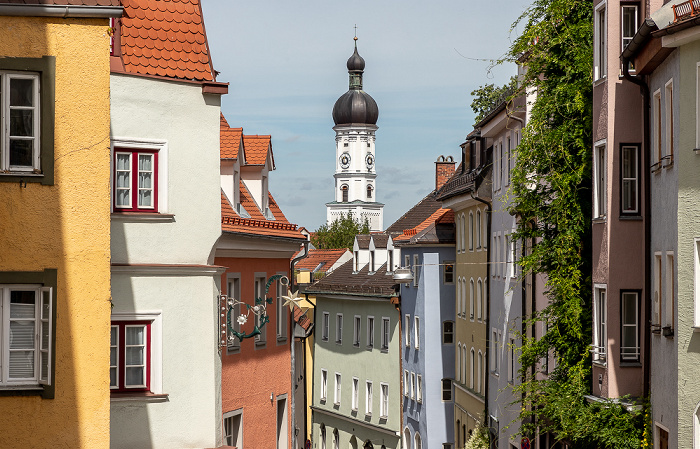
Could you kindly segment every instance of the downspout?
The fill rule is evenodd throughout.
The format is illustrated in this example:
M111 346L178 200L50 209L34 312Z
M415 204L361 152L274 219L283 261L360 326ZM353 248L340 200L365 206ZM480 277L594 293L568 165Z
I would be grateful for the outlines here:
M491 245L490 239L491 237L491 219L492 207L491 202L489 202L476 196L473 191L470 194L472 199L477 201L486 205L487 229L487 253L486 276L486 281L490 282L490 267ZM490 326L490 307L491 289L489 284L486 311L486 327L485 331L486 343L486 348L484 356L484 366L481 368L488 373L490 348L489 332ZM488 401L489 383L489 374L484 375L484 398L485 414L484 419L486 424L489 417Z
M645 278L644 282L645 296L645 305L644 348L643 376L644 382L643 388L644 396L648 398L650 393L650 376L651 338L650 334L651 304L651 255L650 251L651 233L651 200L650 177L647 169L650 165L650 121L649 117L650 105L649 87L641 76L632 76L629 72L629 63L638 50L647 41L656 26L652 19L646 19L636 34L632 42L626 47L621 56L623 75L625 79L639 86L643 100L643 125L642 162L644 182L644 233L645 237L644 250L644 268Z
M295 404L296 393L294 388L296 381L295 356L295 346L294 323L292 312L290 314L289 319L291 332L290 337L290 348L291 368L290 372L291 380L291 396L290 400L291 410L291 423L290 442L294 442L295 442L297 431L296 433ZM308 256L308 251L309 239L307 238L304 243L304 248L302 253L290 262L290 274L291 278L289 283L292 293L295 284L294 267L298 261ZM292 443L292 447L297 446L293 443ZM304 390L304 397L306 392Z

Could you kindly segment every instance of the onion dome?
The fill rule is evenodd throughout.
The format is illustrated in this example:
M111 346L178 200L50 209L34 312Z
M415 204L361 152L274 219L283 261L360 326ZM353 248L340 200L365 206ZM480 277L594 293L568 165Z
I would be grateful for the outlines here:
M349 90L338 99L333 108L332 114L335 125L346 124L368 124L375 125L378 118L378 108L374 99L367 93L362 90L362 76L365 65L365 61L359 54L357 50L356 41L353 55L348 59L347 64L349 76Z

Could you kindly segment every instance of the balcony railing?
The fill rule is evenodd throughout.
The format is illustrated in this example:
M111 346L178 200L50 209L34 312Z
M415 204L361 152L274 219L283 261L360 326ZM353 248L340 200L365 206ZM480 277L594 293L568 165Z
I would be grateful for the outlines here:
M700 0L689 0L682 3L677 4L672 6L674 13L674 23L685 19L691 17L698 15L700 12Z

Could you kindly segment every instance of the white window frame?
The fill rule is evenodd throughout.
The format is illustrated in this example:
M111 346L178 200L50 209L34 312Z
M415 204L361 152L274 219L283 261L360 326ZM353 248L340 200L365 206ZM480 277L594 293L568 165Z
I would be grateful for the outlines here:
M673 96L673 79L669 79L664 86L664 101L665 117L664 124L665 128L664 151L664 157L667 159L663 165L667 166L673 163L675 141L674 136L674 118L673 103L674 105Z
M275 283L276 298L275 299L277 307L276 308L276 326L277 340L278 344L284 344L287 340L289 334L288 329L289 318L287 313L288 309L284 304L284 299L281 297L285 295L284 287L285 287L279 279ZM278 275L286 276L286 273L282 272L277 272Z
M461 252L463 253L466 251L465 234L466 221L464 212L460 214L460 218L461 216L460 225L460 240Z
M462 314L461 293L461 292L462 279L460 275L457 279L456 288L456 316L461 319Z
M373 385L372 381L368 380L366 382L366 391L365 411L365 415L372 416L373 400Z
M638 214L640 211L639 205L640 199L639 180L640 174L640 149L638 145L621 145L621 158L620 162L621 166L621 214ZM630 176L625 176L625 155L631 155L631 158L634 162L634 167ZM626 208L625 204L629 201L634 202L634 207ZM633 185L633 194L626 187L627 185ZM629 199L626 198L631 195Z
M420 317L415 315L414 320L414 346L416 350L420 349Z
M352 380L352 408L353 412L358 410L359 402L359 380L357 377L353 377Z
M607 172L607 144L605 139L594 143L594 152L593 169L594 179L593 183L594 187L594 218L605 218L607 215L607 181L608 177Z
M476 234L475 241L476 250L481 252L482 246L482 212L480 208L477 208L475 216L475 230Z
M470 314L469 319L473 322L475 318L475 302L474 304L475 296L475 283L473 278L470 278L469 289L469 310Z
M323 312L322 333L322 341L326 341L325 342L329 341L329 320L330 316L329 312Z
M621 330L620 345L620 357L622 362L636 362L640 360L640 341L639 334L640 316L639 304L640 294L638 291L624 290L620 292L620 314L621 318L620 323ZM624 297L631 297L633 300L633 312L634 318L633 322L626 322L626 307L628 304ZM625 330L632 327L634 338L631 345L625 345ZM632 349L632 353L628 352L629 349Z
M157 202L157 213L166 215L169 211L168 193L169 177L168 171L169 147L168 142L164 140L146 139L141 138L113 137L110 142L111 160L113 164L115 160L115 148L119 148L131 150L138 150L140 149L158 153L157 174L157 184L154 185L158 197ZM110 170L110 185L116 186L115 171L116 167ZM116 200L114 196L115 189L112 187L112 212L120 210L115 206Z
M607 75L607 19L606 2L604 1L595 7L594 32L594 81L605 79Z
M594 311L593 324L593 361L606 365L607 357L607 347L608 339L607 330L608 312L607 307L608 303L607 284L595 284L593 297L594 301L593 307Z
M367 319L367 348L371 348L370 349L374 347L374 316L368 316Z
M162 314L162 310L154 310L152 311L124 312L112 312L111 317L111 321L150 321L150 345L151 356L150 363L150 392L157 394L163 394L163 347ZM120 400L112 397L112 401Z
M4 120L0 125L0 134L2 138L0 145L0 171L6 171L14 173L31 173L36 170L41 170L41 115L40 74L33 72L24 72L0 70L0 90L3 94L0 99L0 106L3 112L1 115L8 118ZM11 139L9 125L10 110L33 110L32 124L34 136L13 136L13 140L33 140L32 150L32 166L26 166L10 165L10 143ZM32 102L33 106L11 106L9 95L4 94L6 92L10 92L10 83L12 79L27 79L32 80Z
M475 384L475 348L471 346L470 353L470 368L469 370L470 374L470 378L469 387L474 390Z
M474 251L474 215L472 211L469 211L468 232L469 251Z
M409 395L409 371L406 369L404 369L404 377L403 388L404 396L408 397Z
M321 391L320 392L320 401L326 402L327 398L327 370L325 369L321 369L321 383L320 387Z
M662 323L662 306L663 302L662 283L662 252L655 252L654 257L653 287L654 289L653 305L652 320L652 325L660 330Z
M660 164L662 156L663 158L662 149L662 113L661 90L659 89L653 93L652 98L652 150L653 160L656 164Z
M225 445L243 448L243 409L241 408L236 410L227 412L223 414L223 427L224 437L223 441ZM236 417L240 417L237 435L239 435L237 439L233 441L233 429Z
M413 276L414 274L413 285L414 287L418 287L420 278L421 271L419 261L419 255L414 253L413 258L413 263L414 271Z
M388 317L382 317L382 326L381 349L384 351L388 351L390 342L391 335L390 318Z
M509 333L508 357L508 371L507 376L508 376L507 380L510 384L514 382L515 368L515 339L513 335Z
M482 371L486 369L483 360L483 353L479 349L477 357L477 369L476 390L479 394L485 392L485 386L481 383L484 382L485 384L485 372L482 377Z
M477 277L475 298L476 304L476 319L479 323L482 321L482 279Z
M416 400L419 404L423 402L423 390L422 379L422 375L418 374L417 373L416 380Z
M359 347L361 343L361 316L359 315L355 315L354 317L353 336L353 345L357 347Z
M492 352L493 356L491 360L491 374L498 376L499 348L498 330L496 328L492 328L492 338L491 342L492 348Z
M342 345L343 327L343 314L341 313L336 313L336 328L335 330L336 336L335 340L336 344Z
M413 401L415 398L415 372L410 372L410 397Z
M675 305L676 301L675 294L676 290L675 273L675 263L674 265L675 256L674 252L666 252L665 256L665 270L664 268L665 278L664 309L664 327L670 327L671 330L675 329Z
M334 390L334 404L336 405L340 405L341 401L342 385L342 376L339 372L335 372L334 381L335 379Z
M410 347L411 343L410 324L410 314L405 314L404 332L405 338L405 345L406 347Z
M461 342L458 342L456 354L455 353L456 358L455 363L456 367L455 372L456 381L461 383L463 382L461 370L461 362L460 358L461 356L462 346Z
M389 384L381 382L380 385L380 419L387 419L389 411Z
M639 10L639 5L633 3L631 4L622 4L620 13L621 37L621 48L620 52L622 53L627 45L633 40L634 34L638 30ZM628 36L625 35L625 9L632 9L634 13L634 21L631 27L632 31L632 35Z

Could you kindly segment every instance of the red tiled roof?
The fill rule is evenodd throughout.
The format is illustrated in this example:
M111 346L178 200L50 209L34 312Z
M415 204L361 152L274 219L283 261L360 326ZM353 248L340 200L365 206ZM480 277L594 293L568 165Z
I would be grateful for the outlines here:
M296 225L288 222L275 203L276 209L280 212L279 216L273 209L273 214L277 220L266 220L250 197L250 195L245 186L241 181L240 186L241 203L251 217L249 218L244 218L237 214L223 191L221 193L221 213L222 231L226 232L248 234L294 238L305 240L304 235L298 230ZM271 195L269 197L272 203L274 200Z
M230 128L223 114L221 114L220 119L220 159L237 159L240 148L241 140L243 132L243 128Z
M295 266L296 269L307 270L312 271L322 263L325 264L317 271L325 272L337 262L337 260L346 253L350 251L345 248L340 249L315 249L309 250L309 255L305 258L300 260Z
M244 135L243 137L245 157L247 165L264 165L271 145L271 135Z
M393 238L393 242L398 242L409 241L414 236L427 228L431 225L438 222L444 223L448 222L448 217L444 217L447 215L451 215L454 217L452 209L446 209L440 208L434 212L427 218L417 226L413 228L404 230L402 234Z
M122 0L124 15L120 22L121 55L125 70L131 73L200 81L215 81L214 71L211 63L202 14L200 0Z
M239 181L240 202L245 210L250 216L250 218L257 220L266 220L256 203L253 199L243 181Z
M116 7L121 6L119 0L0 0L0 4L35 4L39 5L84 6L109 6Z

